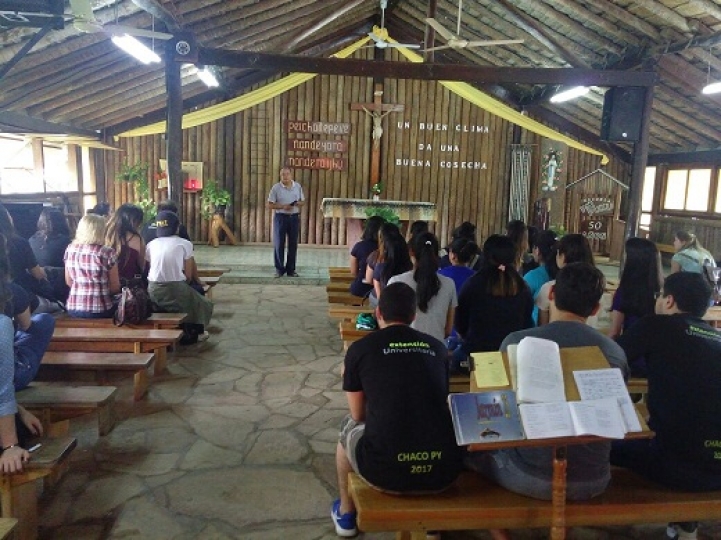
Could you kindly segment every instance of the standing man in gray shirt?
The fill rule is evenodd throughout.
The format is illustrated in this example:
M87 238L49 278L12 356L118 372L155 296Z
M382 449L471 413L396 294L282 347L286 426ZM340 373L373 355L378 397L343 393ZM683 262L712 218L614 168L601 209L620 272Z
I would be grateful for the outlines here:
M296 268L296 259L300 228L299 207L303 205L305 200L301 185L293 180L290 168L284 167L280 171L280 181L272 187L268 197L268 208L275 210L273 226L274 260L276 279L284 275L291 277L297 277ZM286 236L288 240L287 259L284 263Z

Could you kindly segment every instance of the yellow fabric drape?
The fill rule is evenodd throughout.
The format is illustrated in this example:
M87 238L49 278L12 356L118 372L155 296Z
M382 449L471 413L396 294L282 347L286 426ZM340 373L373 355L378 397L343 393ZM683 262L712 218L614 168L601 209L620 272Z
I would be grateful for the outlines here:
M183 115L182 128L185 129L205 124L250 108L284 93L314 78L318 74L300 73L293 73L254 91L216 105ZM118 134L117 137L133 137L166 133L166 122L162 121ZM371 40L367 36L352 44L331 56L337 58L347 58Z
M438 81L445 87L462 98L487 111L523 128L547 138L564 143L573 148L595 155L601 156L601 165L607 164L610 160L604 153L589 147L541 123L526 116L467 83L448 81ZM419 63L423 62L423 57L404 47L398 47L399 53L412 62ZM390 42L397 43L391 37L385 38Z
M508 106L466 83L449 81L439 81L443 86L464 99L508 121L547 138L564 143L573 148L592 154L601 156L601 164L605 165L610 160L606 155L575 140L539 122L525 116ZM318 74L293 73L250 93L204 109L183 115L182 128L186 129L223 118L262 103L314 78ZM166 124L164 121L120 133L115 137L132 137L159 134L166 132ZM337 58L346 58L370 41L366 36L331 56ZM420 63L424 60L421 56L404 47L398 47L398 51L411 62ZM374 33L393 43L398 43L389 37L386 30L374 26Z

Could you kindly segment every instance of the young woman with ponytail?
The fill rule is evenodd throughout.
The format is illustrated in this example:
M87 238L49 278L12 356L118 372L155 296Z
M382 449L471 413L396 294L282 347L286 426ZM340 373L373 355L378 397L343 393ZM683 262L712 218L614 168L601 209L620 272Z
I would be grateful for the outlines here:
M413 266L412 270L392 277L387 283L402 282L407 284L416 291L417 301L417 308L416 317L410 327L428 334L441 341L452 332L454 310L457 303L455 285L452 279L438 274L438 258L439 242L431 232L416 234L411 240L410 251Z
M483 245L484 265L480 271L466 281L459 296L455 317L455 328L464 340L462 350L466 355L472 352L497 351L504 338L511 332L532 327L533 298L528 287L516 269L516 247L509 238L499 235L491 235Z

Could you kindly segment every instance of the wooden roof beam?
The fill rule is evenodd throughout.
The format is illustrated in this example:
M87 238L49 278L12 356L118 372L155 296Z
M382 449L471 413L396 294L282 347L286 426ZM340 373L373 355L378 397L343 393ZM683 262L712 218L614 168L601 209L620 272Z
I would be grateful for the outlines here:
M72 125L56 123L10 111L0 111L0 130L15 133L24 133L28 132L43 133L68 134L98 138L98 132L77 127Z
M442 80L493 83L558 84L594 86L653 86L656 82L656 74L647 72L632 73L621 71L602 71L587 69L509 68L464 65L377 61L370 61L354 59L319 58L261 53L245 51L231 51L201 47L199 51L199 61L204 64L249 69L273 70L371 77L381 77L407 79Z
M287 52L291 51L298 45L325 27L337 20L350 11L363 4L365 0L353 0L349 2L343 2L342 6L338 9L332 5L332 12L320 18L308 28L295 37L291 39L285 44L280 47L280 52Z

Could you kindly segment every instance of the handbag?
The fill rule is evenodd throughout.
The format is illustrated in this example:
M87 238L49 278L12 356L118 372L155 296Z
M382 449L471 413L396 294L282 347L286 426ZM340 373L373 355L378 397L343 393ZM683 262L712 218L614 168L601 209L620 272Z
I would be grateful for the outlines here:
M131 324L135 325L147 321L152 313L152 303L148 293L140 279L134 279L125 282L122 287L116 311L113 318L115 326L121 326L125 324Z

